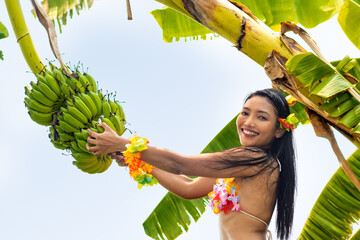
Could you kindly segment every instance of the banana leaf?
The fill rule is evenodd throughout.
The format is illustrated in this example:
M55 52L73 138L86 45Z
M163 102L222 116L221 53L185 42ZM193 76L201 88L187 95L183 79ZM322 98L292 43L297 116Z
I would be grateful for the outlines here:
M314 94L323 98L328 98L337 94L351 87L351 83L332 67L323 61L318 57L310 52L305 53L296 55L287 61L286 65L287 71L299 81L301 82L302 86L310 88L310 94Z
M339 13L338 20L339 23L342 29L351 42L359 49L360 49L360 32L358 31L358 27L360 23L360 6L359 1L357 1L349 0L344 3Z
M305 28L312 28L323 22L328 20L339 12L344 0L305 0L301 1L285 0L275 0L271 1L255 0L233 0L244 5L249 8L252 13L261 21L276 31L278 31L280 26L280 22L289 21L302 24ZM162 18L160 25L158 17L156 19L163 30L164 41L169 42L169 37L177 39L184 37L186 38L191 37L196 39L197 36L203 36L205 32L210 31L204 27L196 27L193 32L192 29L182 32L172 33L172 30L168 30L168 25L175 26L189 25L189 20L183 18L181 13L175 11L170 18ZM177 8L175 4L173 4L171 0L156 0L156 1L167 4L171 7ZM166 15L168 10L155 10L159 11L158 15ZM354 32L356 31L354 27Z
M360 218L360 193L352 182L346 175L342 168L339 168L326 185L314 205L298 239L300 240L307 239L348 239L352 234L352 224L357 222ZM347 160L347 161L357 177L360 178L360 151L358 148ZM351 239L359 239L358 237Z
M86 5L89 9L92 5L94 0L43 0L41 3L42 7L50 18L55 22L55 20L58 24L60 32L62 31L61 27L62 25L66 25L68 16L73 17L74 9L79 16L80 10L86 9Z
M174 38L177 42L181 38L188 38L192 39L197 40L200 35L200 38L205 40L207 34L213 33L212 31L206 28L200 24L186 16L182 14L180 14L176 11L170 8L166 8L164 9L160 9L152 11L151 13L154 17L159 25L163 30L163 40L166 42L171 43Z
M165 196L145 221L144 220L143 226L146 234L154 239L174 239L183 233L183 230L188 231L188 227L191 223L190 216L196 222L205 210L205 204L207 201L207 197L203 198L190 200L186 200L176 196L169 192ZM238 137L236 125L236 116L226 125L204 149L202 153L216 152L232 148L240 145L239 137Z

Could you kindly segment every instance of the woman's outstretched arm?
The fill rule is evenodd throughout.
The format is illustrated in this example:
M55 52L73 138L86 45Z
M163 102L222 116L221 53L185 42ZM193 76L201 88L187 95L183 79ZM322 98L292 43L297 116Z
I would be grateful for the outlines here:
M169 150L149 146L147 150L143 151L141 160L165 171L175 174L181 174L189 176L199 176L213 178L218 178L250 176L255 174L265 167L263 164L258 164L254 166L235 166L229 167L229 163L249 159L264 159L266 155L263 151L252 151L245 148L239 148L232 151L202 154L187 156L182 155ZM125 151L126 149L125 145L130 141L119 136L107 125L103 123L99 125L105 129L105 133L95 133L88 129L90 136L88 139L88 143L96 145L92 147L88 146L88 150L92 152L96 155L119 151Z
M158 180L159 184L174 194L182 198L187 199L193 199L203 197L208 195L208 193L212 191L213 186L216 182L216 178L204 178L206 177L191 178L184 175L178 175L167 172L162 170L158 168L153 168L152 175ZM111 154L111 157L117 161L120 166L125 166L124 160L122 155Z

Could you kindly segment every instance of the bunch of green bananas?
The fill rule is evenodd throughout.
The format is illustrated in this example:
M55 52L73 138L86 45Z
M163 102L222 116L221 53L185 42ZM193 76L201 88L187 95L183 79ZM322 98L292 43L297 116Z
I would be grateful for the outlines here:
M25 92L26 96L24 101L31 119L41 125L50 126L50 132L49 137L53 145L59 149L68 149L76 160L72 163L83 171L89 173L100 173L106 171L110 166L113 160L107 155L95 156L88 151L86 146L88 135L87 128L99 133L105 130L98 126L99 121L104 122L112 128L117 134L122 135L125 131L125 116L122 107L116 100L112 101L98 90L95 80L88 74L82 74L79 72L74 72L70 75L64 73L52 65L51 70L47 70L44 74L36 74L37 82L31 82L31 87L25 86Z

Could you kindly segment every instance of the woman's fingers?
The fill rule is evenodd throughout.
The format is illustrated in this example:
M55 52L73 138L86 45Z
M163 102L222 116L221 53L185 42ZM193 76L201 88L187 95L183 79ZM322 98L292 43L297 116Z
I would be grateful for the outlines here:
M98 124L98 126L104 128L105 131L113 131L105 122L101 122L103 123Z
M96 145L96 139L89 137L87 138L87 142L92 144Z
M86 143L86 147L88 151L92 152L92 154L98 156L103 154L103 152L99 150L99 149L96 145L91 147L87 144L89 143Z
M88 134L89 132L90 137L95 138L98 136L98 133L95 132L90 129L87 129Z

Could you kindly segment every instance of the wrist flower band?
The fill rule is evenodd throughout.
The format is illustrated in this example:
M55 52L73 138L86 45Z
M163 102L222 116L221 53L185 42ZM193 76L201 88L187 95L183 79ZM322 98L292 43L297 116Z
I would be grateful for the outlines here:
M122 152L124 157L125 162L128 166L130 175L134 180L138 182L138 189L141 189L144 185L148 186L152 186L158 182L156 178L151 174L153 166L144 162L140 160L141 158L141 151L148 149L149 148L145 145L149 143L149 142L146 138L142 138L138 136L134 135L134 136L128 139L132 142L125 145L127 149L126 151Z
M280 127L286 129L288 131L292 131L297 128L297 127L299 123L299 119L294 115L296 114L292 113L286 119L280 118L278 119L280 123Z

